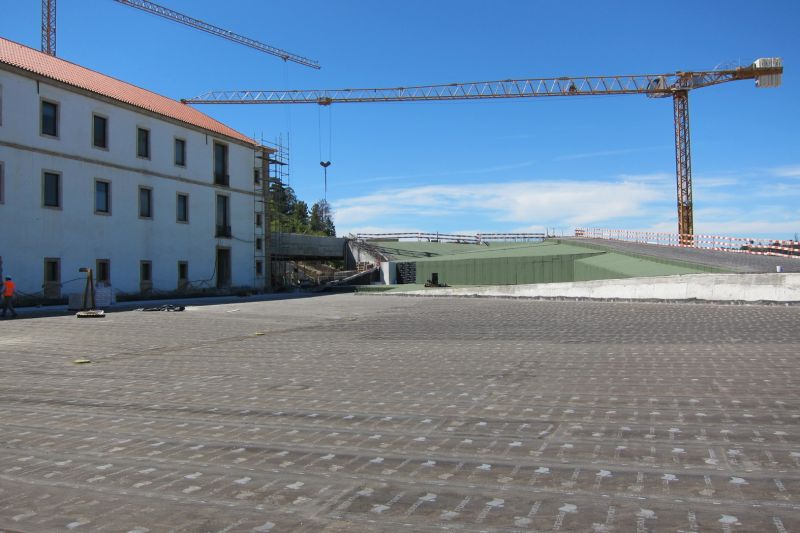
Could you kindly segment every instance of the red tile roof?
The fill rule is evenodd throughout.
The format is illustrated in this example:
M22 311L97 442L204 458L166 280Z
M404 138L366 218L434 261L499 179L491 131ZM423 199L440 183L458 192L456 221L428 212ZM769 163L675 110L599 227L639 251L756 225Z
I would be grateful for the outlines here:
M5 64L100 95L197 127L250 144L255 144L253 140L220 122L185 104L64 60L48 55L26 46L0 37L0 64Z

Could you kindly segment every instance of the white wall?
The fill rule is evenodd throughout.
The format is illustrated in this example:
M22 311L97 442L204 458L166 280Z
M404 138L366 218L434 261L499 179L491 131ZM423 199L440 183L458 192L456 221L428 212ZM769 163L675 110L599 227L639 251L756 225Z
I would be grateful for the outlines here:
M178 261L189 261L189 280L208 280L213 287L217 245L231 248L233 286L263 286L263 279L255 277L254 244L253 147L184 126L41 81L38 86L35 80L0 68L2 115L0 119L0 163L4 168L4 201L0 206L0 250L4 274L14 277L20 291L31 294L41 290L45 257L60 257L62 283L80 276L77 269L84 266L94 267L96 258L111 260L111 282L115 289L133 293L139 290L139 261L152 260L154 290L173 290L177 287ZM60 209L42 207L42 170L61 172L62 200ZM215 194L229 195L232 233L237 239L215 239ZM213 143L215 139L228 145L230 187L213 186ZM40 98L59 103L59 138L40 135ZM111 182L111 215L94 214L94 182L97 177ZM92 142L92 113L108 117L108 150L94 148ZM142 219L138 217L138 186L153 188L153 219ZM136 157L136 126L150 129L151 159ZM189 224L176 222L176 192L189 194ZM174 137L186 139L186 168L173 165ZM63 294L81 291L81 281L64 284Z

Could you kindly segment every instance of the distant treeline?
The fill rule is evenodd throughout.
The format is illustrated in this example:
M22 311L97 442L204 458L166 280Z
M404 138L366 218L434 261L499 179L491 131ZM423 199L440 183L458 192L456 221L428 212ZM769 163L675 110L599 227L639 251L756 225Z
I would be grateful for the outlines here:
M332 236L336 236L336 230L333 222L330 205L326 200L320 200L313 204L310 211L306 202L298 199L292 188L279 183L272 183L270 187L270 230L274 232L282 232Z

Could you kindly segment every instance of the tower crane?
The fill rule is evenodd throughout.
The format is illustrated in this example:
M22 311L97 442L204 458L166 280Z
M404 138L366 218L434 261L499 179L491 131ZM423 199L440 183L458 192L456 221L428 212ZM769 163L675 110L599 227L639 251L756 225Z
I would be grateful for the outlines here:
M268 54L315 69L320 69L318 62L254 40L202 21L147 0L114 0L118 3L150 13L206 32L249 47ZM41 48L44 53L56 56L56 0L42 0L42 41Z
M677 188L678 231L684 244L693 243L693 215L688 95L690 90L741 80L754 79L756 86L762 88L780 86L784 64L780 58L761 58L748 66L731 69L704 71L682 71L666 74L538 78L387 88L321 90L285 90L213 91L182 101L191 104L301 104L314 103L325 106L337 103L432 101L571 96L616 95L638 94L654 98L673 98Z

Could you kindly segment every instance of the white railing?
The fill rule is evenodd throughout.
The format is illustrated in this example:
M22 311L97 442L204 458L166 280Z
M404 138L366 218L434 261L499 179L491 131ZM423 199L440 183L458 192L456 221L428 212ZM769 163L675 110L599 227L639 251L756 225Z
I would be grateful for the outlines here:
M488 233L466 234L455 234L424 232L399 232L395 233L358 233L355 239L362 240L397 240L401 239L431 242L465 243L470 244L480 244L491 241L503 241L524 242L544 240L547 236L543 233Z
M800 259L800 241L733 237L712 235L686 235L656 232L649 232L613 229L589 228L576 228L575 237L594 238L668 246L674 246L739 253L791 257Z

